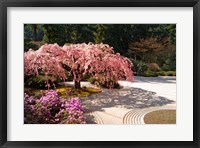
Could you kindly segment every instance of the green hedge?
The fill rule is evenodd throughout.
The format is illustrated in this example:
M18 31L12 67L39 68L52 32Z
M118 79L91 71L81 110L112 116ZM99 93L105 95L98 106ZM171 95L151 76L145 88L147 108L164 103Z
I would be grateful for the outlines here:
M148 71L145 71L143 76L148 77L157 77L158 76L157 72L154 72L150 70L146 70Z
M149 71L144 72L144 75L143 76L147 77L151 77L164 76L176 76L176 71L162 71L156 72L148 70Z
M159 74L157 75L162 76L176 76L176 71L161 71L157 73Z

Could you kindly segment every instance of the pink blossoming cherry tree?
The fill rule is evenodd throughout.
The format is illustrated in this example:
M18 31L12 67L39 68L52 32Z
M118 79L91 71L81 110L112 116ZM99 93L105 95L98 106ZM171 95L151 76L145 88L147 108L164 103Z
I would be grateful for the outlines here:
M88 75L97 79L102 83L111 82L107 83L109 87L113 87L115 82L122 80L133 81L133 76L132 65L131 61L127 58L122 56L118 53L114 53L113 48L106 44L93 44L91 43L87 44L83 43L81 44L77 44L65 45L61 47L56 44L46 44L40 47L38 50L34 51L31 49L24 53L24 68L25 76L30 76L45 75L46 77L50 76L53 81L59 78L64 81L67 80L66 72L67 70L71 76L72 74L74 81L74 87L79 90L81 87L80 83L84 76ZM48 81L47 83L49 88Z

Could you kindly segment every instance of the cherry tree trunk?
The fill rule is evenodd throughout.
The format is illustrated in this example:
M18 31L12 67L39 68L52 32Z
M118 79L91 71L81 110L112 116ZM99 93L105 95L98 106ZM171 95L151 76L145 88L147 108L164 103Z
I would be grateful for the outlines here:
M78 81L74 80L74 85L75 89L81 89L80 81Z

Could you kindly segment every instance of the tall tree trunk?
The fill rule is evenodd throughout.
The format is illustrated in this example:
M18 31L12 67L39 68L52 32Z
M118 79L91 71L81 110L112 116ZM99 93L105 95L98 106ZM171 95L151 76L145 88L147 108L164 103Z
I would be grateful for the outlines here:
M34 35L34 39L36 42L37 38L37 25L35 24L33 25Z
M78 81L74 80L74 85L75 89L81 89L80 81Z

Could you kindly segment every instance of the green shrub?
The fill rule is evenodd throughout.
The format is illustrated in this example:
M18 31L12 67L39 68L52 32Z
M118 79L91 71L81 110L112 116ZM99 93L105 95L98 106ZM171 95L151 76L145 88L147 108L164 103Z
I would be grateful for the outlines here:
M90 77L87 73L86 76L85 74L82 80L84 81L87 81Z
M102 84L100 83L101 88L102 87L109 88L111 87L109 87L111 82L113 83L112 81L107 81L108 82L104 82L104 84ZM120 84L119 86L118 82L114 82L114 83L112 87L111 88L119 89L120 88Z
M170 66L165 64L162 64L164 65L160 68L164 71L166 71L170 70Z
M170 71L176 71L176 65L170 65Z
M24 82L25 86L34 88L45 89L47 88L46 79L46 77L42 75L37 76L33 77L25 78ZM57 86L59 82L60 82L62 81L58 79L53 82L52 80L51 82L51 77L47 77L48 82L50 85L52 89L54 87L52 86Z
M166 75L165 71L160 71L156 73L160 76L166 76Z
M135 71L137 75L140 76L144 74L144 72L148 70L148 68L147 64L141 61L133 61L134 67L134 73Z
M176 76L176 71L161 71L156 73L159 75L160 76Z
M157 72L152 72L154 71L147 70L146 73L145 71L143 76L148 77L157 77L158 76Z
M166 74L168 76L176 76L176 71L167 71Z
M142 63L139 68L140 68L140 69L142 73L146 71L148 68L147 64L143 63Z
M95 84L96 80L97 81L94 77L90 77L88 80L91 84Z
M91 77L87 80L92 84L94 84L102 87L109 88L108 86L111 86L109 84L112 82L113 84L113 81L111 81L101 82L95 78L93 77ZM119 86L118 82L114 82L114 84L112 88L120 88L120 84Z
M175 71L176 69L176 65L174 64L169 65L165 64L162 64L164 65L160 68L164 71Z

